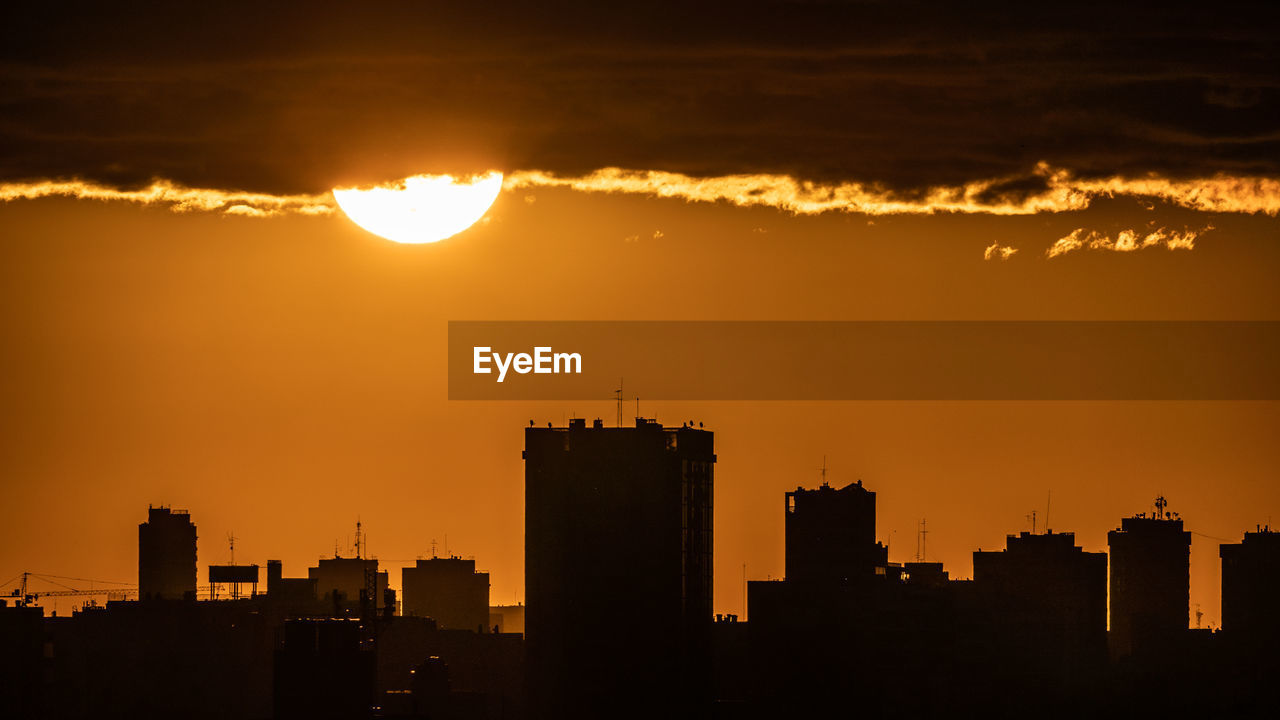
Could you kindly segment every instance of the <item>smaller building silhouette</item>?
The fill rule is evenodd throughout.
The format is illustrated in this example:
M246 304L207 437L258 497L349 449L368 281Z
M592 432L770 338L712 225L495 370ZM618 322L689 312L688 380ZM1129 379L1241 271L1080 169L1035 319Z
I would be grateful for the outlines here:
M903 569L905 576L905 581L911 584L929 587L943 587L950 581L949 574L944 568L943 563L938 562L915 561L903 563Z
M887 549L875 540L875 522L876 516L875 493L864 488L860 480L837 490L824 482L812 491L799 487L793 492L785 492L785 578L800 582L841 582L865 578L883 571L887 563Z
M489 607L489 624L499 633L512 633L523 634L525 626L525 607L521 602L513 605L495 605Z
M402 568L402 614L408 616L431 617L441 629L459 629L483 632L489 627L489 574L476 572L475 560L452 557L444 558L417 559L415 566Z
M1222 595L1222 618L1224 631L1238 637L1249 637L1262 644L1273 642L1280 638L1280 575L1280 533L1268 527L1259 527L1256 532L1246 532L1240 544L1220 544Z
M273 679L274 687L274 717L278 719L295 718L301 719L332 718L353 719L371 717L375 698L376 656L372 645L364 640L365 631L357 621L336 619L300 620L286 621L280 629L278 645L274 655Z
M139 544L138 579L139 597L144 600L173 599L194 599L197 585L197 534L196 527L185 510L175 510L162 506L149 506L147 521L139 524Z
M1027 532L1008 536L1005 550L973 552L974 589L993 620L994 654L1010 676L1021 675L1023 683L1039 682L1047 685L1076 684L1100 670L1106 659L1107 585L1107 554L1087 551L1076 545L1074 533L1049 533L1039 534Z
M375 610L384 606L383 598L387 595L388 575L387 571L378 571L378 559L357 557L351 558L336 556L332 558L321 558L316 567L308 568L308 578L314 581L317 598L336 611L352 611Z

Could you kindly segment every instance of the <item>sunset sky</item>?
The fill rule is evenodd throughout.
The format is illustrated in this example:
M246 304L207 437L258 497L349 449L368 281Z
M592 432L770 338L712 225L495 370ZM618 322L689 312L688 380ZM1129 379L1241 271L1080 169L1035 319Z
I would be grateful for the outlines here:
M189 509L200 530L200 566L229 560L226 535L235 532L237 562L281 558L292 577L349 542L358 517L398 587L400 566L447 545L491 573L493 603L523 600L522 427L577 416L614 418L609 386L596 404L447 401L445 328L449 320L1112 320L1280 320L1280 91L1275 10L1146 13L1074 4L1059 15L999 4L977 17L969 4L921 28L911 3L798 2L677 9L652 4L642 13L492 4L465 13L432 3L308 4L304 13L261 3L242 13L222 3L187 15L101 7L79 15L29 7L6 21L0 71L0 318L3 431L0 441L0 581L24 571L109 580L136 580L136 527L150 502ZM971 551L998 548L1052 497L1051 526L1103 551L1106 532L1163 493L1193 531L1192 602L1219 623L1217 543L1280 517L1280 409L1275 402L649 403L640 412L676 424L692 417L716 432L716 611L740 612L743 580L782 575L782 492L817 483L824 455L832 485L861 480L878 494L879 534L896 562L913 559L918 519L928 518L929 554L956 577L971 577ZM360 229L335 206L331 188L391 183L419 173L463 175L502 171L505 188L477 225L437 244L399 245Z

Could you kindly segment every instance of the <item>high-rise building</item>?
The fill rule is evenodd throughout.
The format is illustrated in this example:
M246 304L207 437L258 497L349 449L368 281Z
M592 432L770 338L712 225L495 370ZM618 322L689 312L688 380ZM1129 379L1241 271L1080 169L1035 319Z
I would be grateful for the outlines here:
M1107 554L1099 552L1086 552L1074 543L1074 533L1023 533L1007 536L1006 550L998 551L974 551L973 556L974 587L997 620L997 645L1002 647L1003 659L1027 674L1042 674L1046 667L1060 668L1066 676L1079 677L1082 673L1095 671L1106 658L1107 579Z
M1182 520L1167 512L1163 498L1157 498L1155 512L1122 519L1121 527L1108 533L1109 561L1110 645L1117 656L1130 655L1146 641L1163 639L1188 629L1190 605L1189 599L1191 534L1183 529Z
M197 536L196 527L185 510L173 510L167 507L149 506L147 521L139 524L139 539L138 586L140 599L175 599L194 598L197 584Z
M667 429L655 421L638 418L634 427L609 427L575 418L564 428L527 428L525 433L526 573L526 648L531 711L535 718L669 715L705 701L709 695L712 583L713 433L688 426Z
M441 629L461 629L479 632L487 631L489 624L489 574L476 572L474 560L452 557L444 558L434 557L430 559L418 559L414 567L402 569L402 615L409 616L431 617Z
M880 571L882 575L887 563L887 548L875 540L876 512L875 493L864 488L860 480L838 490L823 482L817 489L809 490L799 487L793 492L785 492L785 576L787 580L801 582L841 582L868 578Z
M1246 532L1240 544L1220 544L1222 595L1222 626L1224 631L1236 637L1249 637L1264 644L1273 644L1280 639L1280 565L1280 533L1263 526L1255 532Z

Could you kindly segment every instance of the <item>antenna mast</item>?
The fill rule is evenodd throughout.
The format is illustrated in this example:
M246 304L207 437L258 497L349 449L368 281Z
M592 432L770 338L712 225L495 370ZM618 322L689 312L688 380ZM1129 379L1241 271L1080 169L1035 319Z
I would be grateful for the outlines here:
M1048 495L1046 505L1046 511L1045 522L1046 532L1051 532L1050 523L1049 523L1051 503L1051 488L1048 492Z
M916 560L919 562L924 562L927 556L927 535L929 531L927 529L927 520L922 518L918 524L917 549Z

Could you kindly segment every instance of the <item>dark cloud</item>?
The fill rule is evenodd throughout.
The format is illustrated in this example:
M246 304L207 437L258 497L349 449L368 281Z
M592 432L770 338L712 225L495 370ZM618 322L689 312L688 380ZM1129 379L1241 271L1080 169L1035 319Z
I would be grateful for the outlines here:
M76 177L129 186L162 177L189 185L275 192L315 192L339 183L385 180L420 172L503 167L577 173L605 166L668 170L689 174L778 173L809 179L873 182L908 194L924 186L995 177L1013 178L993 191L1015 197L1038 190L1031 170L1039 160L1084 176L1157 173L1177 178L1228 173L1280 176L1280 89L1276 10L1218 2L1195 11L1072 4L1058 12L1017 4L811 2L680 6L651 5L627 14L604 2L581 8L531 3L463 11L431 3L332 3L133 7L52 5L12 12L6 23L0 79L0 180Z

